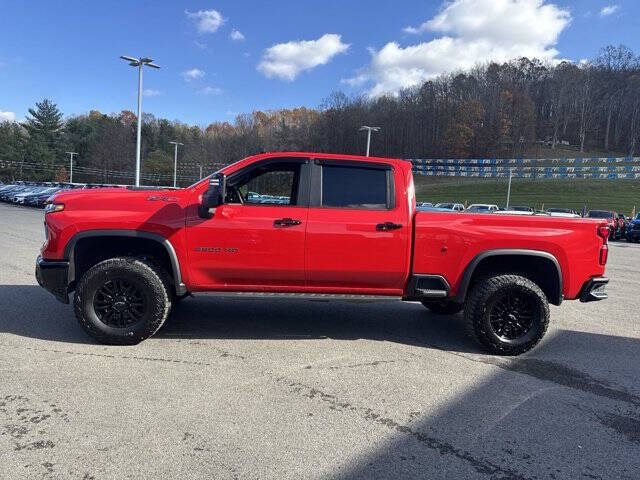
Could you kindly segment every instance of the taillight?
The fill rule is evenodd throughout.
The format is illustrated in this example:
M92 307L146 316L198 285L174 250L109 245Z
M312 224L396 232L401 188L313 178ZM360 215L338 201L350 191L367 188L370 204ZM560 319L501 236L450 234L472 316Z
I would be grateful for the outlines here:
M606 244L601 247L599 258L599 261L600 265L606 265L608 257L608 247Z
M601 236L604 240L605 245L611 232L611 231L610 227L605 225L600 225L602 226L599 226L597 231L599 236Z

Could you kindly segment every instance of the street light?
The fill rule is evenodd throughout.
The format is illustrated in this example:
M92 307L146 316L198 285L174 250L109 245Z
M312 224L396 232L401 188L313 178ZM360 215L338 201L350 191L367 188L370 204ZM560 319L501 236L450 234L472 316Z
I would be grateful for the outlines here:
M509 169L508 189L507 193L506 206L506 210L508 210L509 209L511 192L511 187L513 174L513 170Z
M152 59L146 57L138 58L127 56L120 56L121 59L128 61L130 66L138 67L138 95L137 128L136 159L136 186L140 186L140 162L141 140L141 127L142 119L141 117L142 113L141 109L142 105L142 69L144 65L154 68L159 69L160 67L154 64Z
M366 156L369 156L370 148L371 131L378 132L380 129L380 127L362 126L361 126L359 130L362 131L366 130L368 132L367 137Z
M174 153L174 189L177 185L177 155L178 145L182 146L185 144L178 142L174 141L170 141L169 144L174 144L175 148Z
M69 183L73 183L73 156L79 154L76 152L64 152L70 155L70 174Z

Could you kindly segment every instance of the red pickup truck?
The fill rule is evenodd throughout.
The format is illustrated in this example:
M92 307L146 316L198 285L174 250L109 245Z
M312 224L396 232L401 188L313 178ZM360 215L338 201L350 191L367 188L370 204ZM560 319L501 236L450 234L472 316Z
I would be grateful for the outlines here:
M601 220L509 216L450 212L416 212L411 163L402 160L315 153L290 152L255 155L227 166L203 180L185 189L98 189L59 193L45 208L45 242L35 265L38 282L65 304L73 290L75 317L91 336L108 344L135 344L153 335L167 318L174 303L190 294L364 300L395 300L418 301L437 315L463 312L470 333L487 351L512 356L531 349L544 336L549 320L549 303L559 305L564 299L597 300L605 298L608 225Z

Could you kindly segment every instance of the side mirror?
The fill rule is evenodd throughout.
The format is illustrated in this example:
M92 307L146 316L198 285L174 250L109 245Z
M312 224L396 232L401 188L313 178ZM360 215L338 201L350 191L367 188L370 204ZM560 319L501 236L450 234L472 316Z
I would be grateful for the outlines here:
M202 201L199 207L199 216L202 218L211 218L210 209L215 208L223 204L226 192L226 177L222 174L216 174L211 177L209 181L209 186L202 196Z

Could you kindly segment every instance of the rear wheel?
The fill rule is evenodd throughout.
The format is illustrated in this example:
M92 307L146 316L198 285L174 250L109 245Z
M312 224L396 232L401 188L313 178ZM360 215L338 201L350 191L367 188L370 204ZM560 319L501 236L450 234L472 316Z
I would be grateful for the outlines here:
M544 293L533 281L518 275L500 275L479 280L473 288L468 297L465 310L465 317L468 331L480 344L483 348L492 353L502 355L518 355L531 349L539 342L546 332L549 321L549 311L548 302Z
M81 326L93 337L100 342L110 344L136 344L154 334L162 325L168 316L171 306L170 295L166 284L162 279L162 273L151 264L144 260L126 257L107 259L97 264L87 271L78 284L74 298L74 311Z
M458 313L464 309L464 304L457 303L450 301L444 300L434 301L430 301L422 300L422 304L429 310L434 313L441 315L452 315Z

